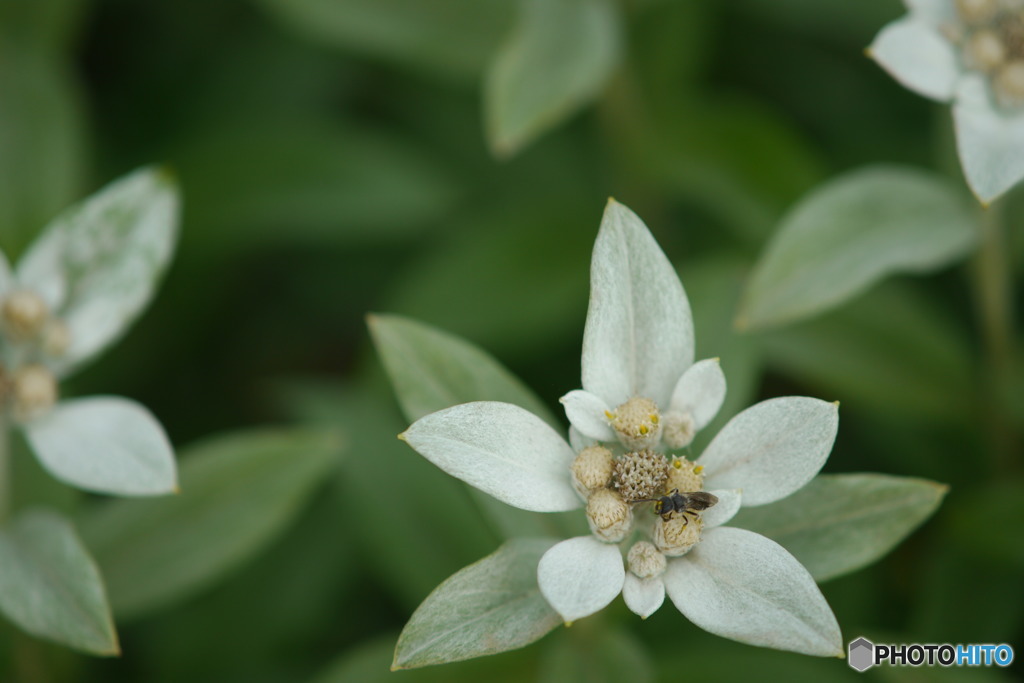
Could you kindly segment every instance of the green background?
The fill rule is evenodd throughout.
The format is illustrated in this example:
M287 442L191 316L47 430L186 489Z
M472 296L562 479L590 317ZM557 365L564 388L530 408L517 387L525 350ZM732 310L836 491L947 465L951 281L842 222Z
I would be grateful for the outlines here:
M896 0L625 0L614 4L622 39L620 60L592 97L566 110L513 155L497 159L487 143L487 72L515 27L518 3L508 0L260 0L0 0L0 243L11 260L58 210L136 167L157 161L173 167L182 185L184 212L178 253L151 308L120 343L61 389L66 396L106 393L135 397L155 412L178 447L218 433L251 426L313 424L339 429L346 445L340 464L302 502L298 518L250 561L168 605L117 619L122 657L93 659L0 626L0 681L430 681L435 680L833 680L858 676L844 663L758 649L706 635L668 605L643 623L616 601L603 615L557 631L523 651L419 672L388 673L394 641L411 612L442 579L496 549L502 538L482 522L466 490L393 438L406 426L370 342L364 316L370 311L400 313L463 336L500 358L558 414L557 398L579 384L579 352L586 309L590 251L608 195L637 211L677 267L695 311L698 357L720 356L731 385L723 418L760 398L799 393L842 402L840 434L824 472L873 472L929 478L952 487L937 515L877 565L821 585L848 641L862 635L879 642L1017 642L1024 622L1024 488L1020 458L1024 375L992 377L971 290L969 260L923 277L897 277L810 321L742 335L732 325L749 272L785 211L819 183L868 163L895 162L940 170L961 187L948 110L903 89L862 53L882 25L904 13ZM14 484L22 495L49 502L83 520L103 501L55 484L25 461ZM867 681L1002 680L1004 671L883 669L864 674ZM1024 214L1012 196L1005 205L1012 268L1024 263Z

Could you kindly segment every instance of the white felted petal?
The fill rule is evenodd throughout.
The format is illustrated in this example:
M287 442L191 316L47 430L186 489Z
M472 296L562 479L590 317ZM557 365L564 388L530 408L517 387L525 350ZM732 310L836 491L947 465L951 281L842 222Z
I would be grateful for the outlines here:
M583 390L573 390L559 400L564 406L567 417L574 428L582 435L598 441L612 441L616 438L615 433L609 424L605 413L610 410L609 406L598 396Z
M571 486L570 469L575 453L562 437L537 416L515 405L497 402L474 402L459 405L427 415L414 423L401 437L418 452L443 470L506 503L522 509L544 512L564 511L577 508L582 504Z
M705 489L732 488L742 489L744 506L765 504L785 497L802 487L821 469L831 450L838 427L838 405L809 397L782 397L761 402L736 415L713 440L697 462L705 467Z
M583 449L597 444L597 441L581 434L578 430L571 426L568 431L569 435L569 443L573 450L577 453Z
M60 402L48 413L24 425L26 436L42 465L54 476L72 485L86 490L124 495L156 495L170 493L176 489L176 467L171 446L161 425L147 409L139 404L124 398L104 396Z
M649 397L661 407L666 405L676 381L693 360L694 337L690 307L682 286L672 266L644 224L631 210L609 199L595 245L591 267L591 295L584 335L582 358L582 387L615 408L633 396Z
M566 540L554 546L543 555L538 566L538 582L541 592L550 605L568 622L591 615L608 605L622 590L625 574L624 563L617 545L602 543L589 535Z
M868 54L905 87L927 97L941 101L948 101L953 95L961 73L954 47L935 27L913 17L909 16L886 25L868 49Z
M965 176L973 192L982 203L988 204L1024 178L1024 156L1021 152L1024 147L1024 113L1008 114L997 109L993 104L984 81L978 76L973 75L964 79L958 91L957 100L953 110L959 155Z
M643 579L627 572L622 589L623 598L628 608L636 614L645 619L659 609L664 602L665 594L665 588L661 577L654 577Z
M689 413L694 421L694 429L698 430L704 427L714 418L721 406L726 393L726 381L717 358L699 361L686 370L676 385L670 403L670 410Z
M742 502L742 491L738 489L715 489L708 492L718 497L718 503L701 513L701 517L705 529L717 527L730 521L740 509Z
M679 610L696 625L712 633L749 644L820 656L840 656L843 651L842 637L836 619L810 574L790 553L773 541L751 531L727 526L705 531L702 541L684 557L671 561L663 578L668 595Z

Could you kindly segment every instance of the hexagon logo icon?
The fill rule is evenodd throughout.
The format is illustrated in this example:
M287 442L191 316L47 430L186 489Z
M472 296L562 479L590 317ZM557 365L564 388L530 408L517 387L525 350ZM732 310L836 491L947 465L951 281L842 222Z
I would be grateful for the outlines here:
M847 660L850 666L859 672L862 672L874 665L874 644L863 637L859 638L849 643L848 648L848 656Z

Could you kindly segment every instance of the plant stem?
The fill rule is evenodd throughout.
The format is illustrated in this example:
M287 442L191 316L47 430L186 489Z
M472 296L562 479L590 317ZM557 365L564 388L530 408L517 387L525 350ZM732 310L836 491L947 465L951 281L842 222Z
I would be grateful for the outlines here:
M1006 245L1004 221L1004 202L1000 202L985 210L981 224L979 248L973 263L973 275L976 303L986 350L986 370L985 385L995 471L1007 473L1014 464L1014 434L1005 403L1007 388L1013 377L1012 336L1013 325L1012 280Z
M1012 300L1011 282L1003 220L1003 205L999 203L985 211L981 229L981 241L975 265L975 273L979 310L988 354L997 371L1007 371L1011 360Z

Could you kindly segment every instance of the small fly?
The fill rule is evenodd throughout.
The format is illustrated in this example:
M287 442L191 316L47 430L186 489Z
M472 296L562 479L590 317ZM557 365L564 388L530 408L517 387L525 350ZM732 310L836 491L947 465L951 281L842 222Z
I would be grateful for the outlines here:
M696 517L697 513L713 506L720 500L715 495L702 491L680 493L677 489L673 489L670 494L656 499L642 499L635 502L654 502L655 512L661 516L663 520L668 521L674 511L683 515L684 524L688 524L689 515Z

